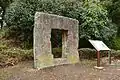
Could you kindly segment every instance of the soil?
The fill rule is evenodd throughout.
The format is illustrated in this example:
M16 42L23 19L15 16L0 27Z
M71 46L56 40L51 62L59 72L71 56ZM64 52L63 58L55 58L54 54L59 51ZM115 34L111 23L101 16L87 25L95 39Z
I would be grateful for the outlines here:
M72 65L64 65L58 66L47 68L41 70L33 69L33 61L28 61L22 62L17 65L5 68L1 68L0 71L0 80L120 80L120 67L119 65L115 65L109 66L111 65L107 65L103 64L104 68L103 70L94 69L95 64L96 66L96 62L95 60L93 61L84 60L80 62L80 63Z

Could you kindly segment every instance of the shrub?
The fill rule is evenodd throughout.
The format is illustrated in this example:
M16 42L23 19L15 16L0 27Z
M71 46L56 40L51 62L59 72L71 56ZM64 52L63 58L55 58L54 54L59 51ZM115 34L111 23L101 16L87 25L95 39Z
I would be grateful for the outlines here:
M21 61L29 60L33 60L33 50L32 49L30 50L25 50L17 48L12 48L8 49L2 49L0 52L0 66L3 67L8 66L12 66L16 64Z
M94 49L86 48L82 48L78 50L79 52L79 54L80 60L85 59L96 59L97 57L97 51ZM111 57L113 57L115 59L120 59L120 50L115 50L113 49L109 52L111 53ZM107 57L108 55L109 54L105 52L107 51L101 51L100 53L100 57Z
M95 49L83 48L82 48L78 50L79 54L80 61L82 59L91 59L96 58L96 53Z
M116 50L120 50L120 37L116 37L113 41L113 45L112 48Z
M111 50L111 56L115 58L116 59L120 59L120 50Z
M112 46L108 44L110 44L112 39L112 37L113 39L116 33L116 26L114 26L107 16L108 16L107 10L102 6L99 0L85 0L83 6L83 10L80 17L81 17L81 21L82 21L80 26L81 30L80 32L81 36L80 36L81 38L92 39L99 39L105 42L106 43L110 46Z
M83 0L83 2L79 0L15 0L15 2L14 2L8 7L6 11L5 18L7 25L11 26L15 26L16 27L15 31L16 35L16 37L20 38L21 42L26 42L24 43L27 47L27 44L31 44L31 48L32 47L33 37L34 17L35 11L44 12L60 15L72 18L79 20L80 24L80 38L100 39L106 41L106 43L111 44L109 43L108 43L114 35L116 31L114 26L112 25L107 16L107 9L106 11L102 5L101 5L99 0L92 0L86 1L88 0ZM29 43L26 43L27 42Z
M82 59L93 59L97 58L97 51L94 49L86 48L82 48L78 50L79 54L80 61ZM99 55L102 57L104 57L108 55L106 52L107 51L100 51L101 54Z
M62 48L52 48L52 53L54 56L54 58L58 58L62 57Z
M79 1L75 0L77 1L60 0L16 0L16 1L12 3L9 7L8 9L7 7L5 18L7 25L11 27L11 26L15 26L10 29L10 32L14 32L16 34L11 36L15 37L14 36L22 41L25 47L29 44L31 45L31 49L32 47L33 37L33 33L34 19L34 15L36 11L43 12L51 13L65 16L72 17L74 16L74 18L78 16L76 11L75 11L79 6L77 2Z
M5 37L5 36L7 29L0 29L0 39L4 37Z

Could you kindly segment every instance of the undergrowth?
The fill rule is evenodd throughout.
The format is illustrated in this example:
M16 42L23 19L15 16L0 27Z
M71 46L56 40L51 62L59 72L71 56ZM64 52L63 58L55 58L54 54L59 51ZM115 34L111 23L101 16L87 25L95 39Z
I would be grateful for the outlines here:
M7 39L5 38L6 34L6 29L1 29L0 32L0 67L12 66L16 64L21 61L30 60L34 59L33 58L33 49L22 49L21 47L17 46L16 42L13 42L15 41L11 39Z

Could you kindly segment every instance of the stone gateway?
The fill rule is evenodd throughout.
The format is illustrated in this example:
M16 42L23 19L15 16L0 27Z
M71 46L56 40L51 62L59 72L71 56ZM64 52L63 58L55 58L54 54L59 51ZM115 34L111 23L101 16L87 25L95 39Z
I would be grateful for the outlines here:
M43 68L57 65L66 64L73 64L78 62L79 60L78 48L79 34L78 36L79 32L79 26L78 28L79 22L77 20L65 17L55 15L51 14L44 13L40 12L36 12L35 16L34 33L34 67L37 68L41 68L39 69ZM62 30L62 56L60 61L63 60L63 62L60 62L56 63L56 59L53 57L51 45L51 33L52 29L57 29Z

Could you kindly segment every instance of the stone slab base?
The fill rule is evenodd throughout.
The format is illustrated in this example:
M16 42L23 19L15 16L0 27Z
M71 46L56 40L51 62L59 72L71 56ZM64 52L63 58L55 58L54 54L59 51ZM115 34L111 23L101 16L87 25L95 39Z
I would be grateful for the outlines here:
M116 64L112 63L110 64L106 64L109 66L114 66Z
M66 58L57 58L55 59L54 60L54 65L60 65L67 64L71 64L69 63L68 62Z
M40 59L43 61L45 62L43 63L45 64L41 64L44 62L38 61L37 63L38 63L36 67L35 68L39 69L37 70L49 67L57 66L67 64L74 64L79 62L74 62L74 63L67 60L69 59L65 58L54 58L56 59L52 59L52 60L52 64L51 61L51 60L46 60L44 61L44 60ZM46 65L46 61L48 63ZM48 64L49 63L51 63L51 64ZM38 62L42 62L40 63ZM47 58L48 58L48 57L47 56ZM74 61L74 60L73 59L73 61Z
M103 70L104 68L105 67L100 67L94 66L95 69Z

